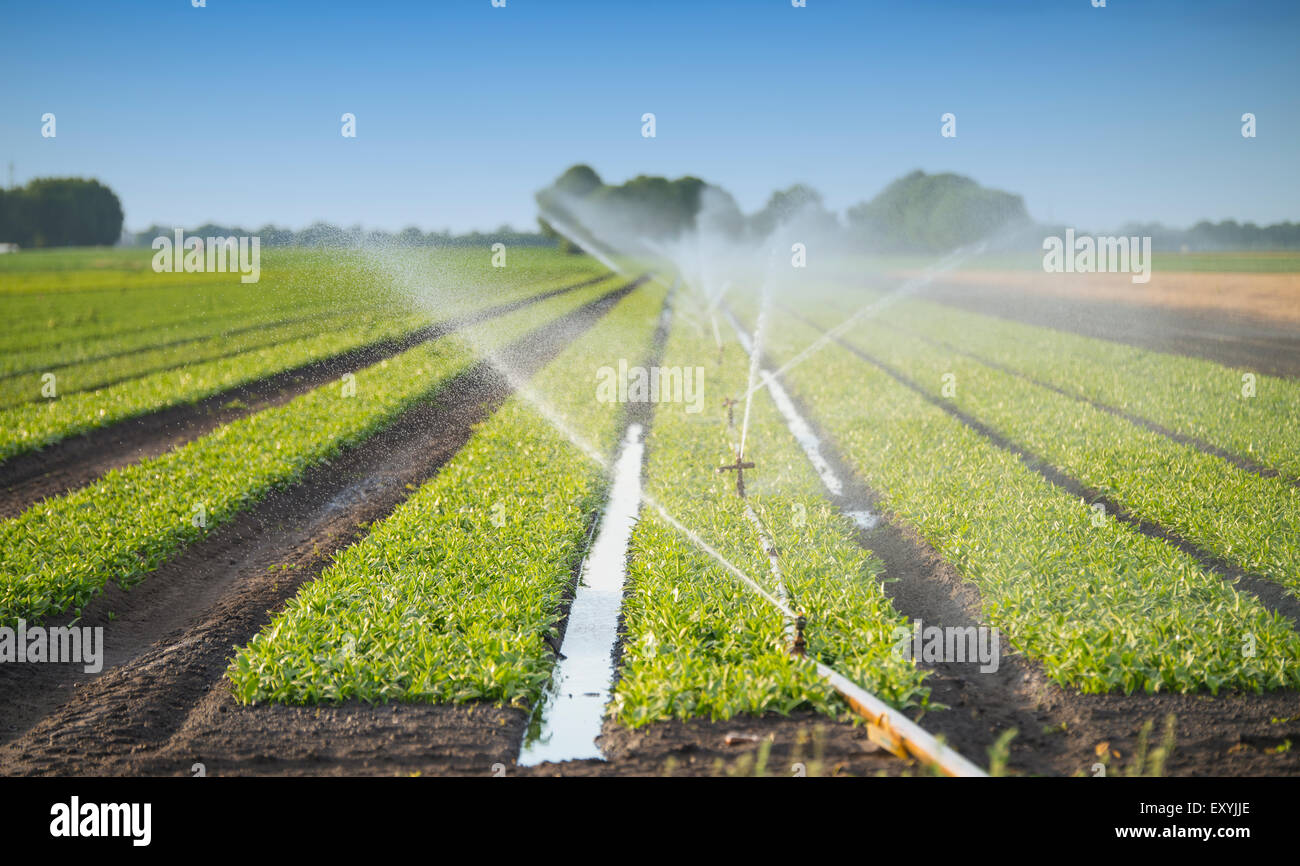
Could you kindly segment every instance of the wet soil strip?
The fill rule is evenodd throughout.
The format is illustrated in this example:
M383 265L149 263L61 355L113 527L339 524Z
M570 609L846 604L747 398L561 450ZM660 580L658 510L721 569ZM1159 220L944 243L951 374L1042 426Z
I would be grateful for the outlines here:
M834 499L838 509L853 520L860 530L868 531L875 527L880 517L871 508L865 495L861 490L851 489L846 492L843 473L838 473L822 452L821 439L808 423L784 388L765 368L761 373L771 395L790 432L801 447L824 486ZM722 311L737 335L743 349L748 354L753 354L753 340L728 306L723 304Z
M933 339L919 332L890 322L890 327L937 347L943 348L976 361L986 366L1085 404L1211 456L1219 458L1238 468L1262 478L1279 478L1300 488L1300 479L1287 476L1276 469L1226 450L1193 436L1179 433L1138 415L1082 395L1073 393L1029 374L954 345L946 341Z
M166 740L209 691L222 691L223 707L235 706L226 691L219 688L232 648L248 641L301 585L317 577L336 552L362 536L440 469L512 392L508 380L492 362L484 360L450 380L429 401L409 409L394 424L326 464L313 467L297 485L274 493L165 565L129 592L112 585L87 606L78 626L104 626L106 667L97 678L84 674L80 665L18 664L0 666L0 741L13 741L0 750L0 773L46 771L77 773L120 771ZM500 366L528 377L561 351L643 281L639 279L535 330L498 354Z
M615 463L609 502L601 518L598 533L581 570L581 579L571 603L551 687L540 711L542 722L538 736L525 739L518 761L521 766L533 766L541 763L603 758L596 741L601 733L605 707L610 698L614 672L613 657L618 635L629 543L640 505L642 464L644 451L641 424L629 424L620 454Z
M236 419L285 403L344 374L394 356L417 345L568 292L574 291L608 278L605 274L594 278L425 327L400 338L381 341L215 394L191 404L180 404L65 439L42 450L19 455L0 464L0 519L16 516L39 501L91 484L113 469L166 453Z
M592 523L596 537L575 577L575 587L557 624L560 631L559 660L549 690L536 707L517 759L518 766L585 760L604 760L603 746L599 742L605 722L605 710L617 682L623 635L622 600L631 537L641 504L646 431L652 426L654 412L650 402L627 403L622 449L614 465L608 504ZM665 299L644 365L649 369L660 366L672 321L671 307L677 288L675 283Z
M834 445L828 445L829 458L822 450L821 440L784 388L769 371L763 369L761 374L788 429L800 444L838 510L857 525L860 544L865 547L869 532L880 523L879 515L872 510L871 494L855 481L853 474L837 470L842 464ZM831 668L818 663L818 671L857 712L867 718L884 720L884 728L879 728L891 751L901 754L907 745L900 735L904 733L925 745L924 752L930 760L937 758L943 761L945 770L960 775L984 775L984 771L957 752L950 753L934 742L926 730L898 731L887 722L891 712L883 702ZM773 573L779 584L782 580L775 547L747 502L745 511L759 531L760 538L772 564ZM754 341L726 304L721 308L747 354L754 355ZM898 727L906 727L905 721L899 721ZM850 479L847 490L844 478Z
M837 336L835 342L862 360L873 365L1005 451L1015 455L1023 464L1057 487L1091 504L1102 503L1109 514L1145 535L1165 541L1193 558L1203 567L1255 596L1266 609L1290 620L1293 629L1300 623L1300 600L1292 596L1279 584L1264 576L1249 572L1188 541L1167 528L1134 515L1110 497L1062 472L971 416L938 397L933 396L908 376ZM789 308L783 308L786 313L812 327L821 330L819 326Z

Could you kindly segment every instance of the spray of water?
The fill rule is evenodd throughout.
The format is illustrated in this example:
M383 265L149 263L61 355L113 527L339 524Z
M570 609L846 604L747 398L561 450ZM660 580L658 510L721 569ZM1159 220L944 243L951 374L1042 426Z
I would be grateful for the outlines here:
M377 246L368 246L361 249L372 264L387 276L399 291L432 311L466 296L466 286L472 285L470 275L429 255ZM572 427L565 418L522 372L516 369L489 345L480 330L470 328L452 335L477 359L488 363L509 385L517 398L527 402L548 424L605 474L611 471L611 461L588 438ZM750 577L686 526L648 493L642 492L640 502L651 509L696 547L711 557L727 572L783 610L783 606ZM562 222L552 224L561 234L572 228ZM583 245L583 233L567 237L576 244ZM606 257L607 266L617 270L613 257Z
M589 228L602 223L583 219L579 203L569 203L583 225L582 229L555 213L545 214L554 229L616 272L626 273L618 258L651 257L661 262L661 271L675 271L685 290L674 293L674 314L708 321L719 347L723 344L715 313L734 286L760 285L760 311L753 344L749 348L751 361L741 444L742 453L748 428L750 398L773 377L757 373L773 293L785 283L774 266L778 252L792 236L810 237L798 214L782 222L769 236L760 240L738 238L710 226L707 198L694 231L683 237L657 241L640 236L611 234ZM610 461L585 436L573 428L521 372L511 367L473 328L457 335L476 357L491 364L519 397L533 407L547 423L604 472L610 473ZM441 264L431 276L429 259L396 255L389 249L366 249L369 258L410 296L433 308L443 300L460 297L469 276ZM789 619L797 616L788 604L743 571L647 492L641 492L639 501L751 591ZM914 289L974 253L958 251L890 296ZM823 337L782 368L778 375L808 356L829 339ZM855 320L884 305L890 297L858 310L850 320ZM757 274L754 262L765 260L765 267ZM840 333L848 326L848 320L835 330Z
M987 245L982 242L952 251L939 262L926 267L920 275L906 280L882 297L860 308L831 329L822 334L773 373L757 382L750 382L745 395L747 401L755 391L765 388L770 381L783 375L810 357L823 347L848 330L856 323L877 314L891 305L929 285L939 276L958 267L966 261L984 251ZM755 341L761 351L761 342L756 332ZM762 317L760 312L760 330Z

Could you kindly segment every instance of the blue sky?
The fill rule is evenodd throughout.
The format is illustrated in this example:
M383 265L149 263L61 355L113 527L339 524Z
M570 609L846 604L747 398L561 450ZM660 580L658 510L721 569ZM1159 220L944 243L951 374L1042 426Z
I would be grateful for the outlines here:
M5 3L0 98L0 170L12 159L18 184L34 176L94 175L120 193L128 227L206 222L300 226L317 219L386 229L532 227L532 193L573 162L586 161L611 182L639 173L694 174L729 189L747 211L760 207L772 189L803 181L821 190L830 208L842 211L911 169L956 171L1024 196L1032 216L1100 230L1135 218L1185 226L1200 218L1274 221L1300 218L1300 3L1109 0L1105 9L1084 0L925 2L811 0L800 10L785 0L508 0L504 9L483 0L331 2L212 0L195 9L188 0ZM942 113L957 114L957 138L939 136ZM1242 113L1257 114L1258 138L1240 136ZM657 114L657 138L640 137L643 112ZM339 135L343 112L357 115L357 138ZM39 136L44 112L57 116L57 139Z

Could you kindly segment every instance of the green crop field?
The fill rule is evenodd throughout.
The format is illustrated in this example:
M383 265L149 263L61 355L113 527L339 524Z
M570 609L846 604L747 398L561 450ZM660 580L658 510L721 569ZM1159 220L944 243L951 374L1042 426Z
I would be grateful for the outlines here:
M69 250L0 257L0 471L7 497L0 525L0 626L11 629L93 625L121 638L124 677L169 670L168 653L203 647L209 699L229 702L230 724L296 708L367 713L382 707L439 708L470 744L505 735L519 755L563 741L570 705L587 696L606 742L761 742L814 719L818 738L850 737L853 768L890 750L916 758L906 772L952 771L947 745L1001 773L1012 731L1054 728L1062 711L1067 745L1012 754L1030 772L1083 773L1093 762L1098 723L1086 700L1130 701L1142 713L1217 717L1216 701L1251 701L1260 726L1273 724L1300 687L1300 388L1294 378L900 294L887 271L912 269L912 261L850 259L772 292L734 279L721 292L646 254L603 261L546 248L511 249L508 267L494 267L492 249L268 249L257 284L233 274L155 274L147 250ZM1281 257L1198 257L1195 270L1272 270ZM643 447L631 508L618 501L620 454ZM574 697L565 664L596 666L601 684ZM920 751L889 723L912 719L937 737ZM624 545L600 561L606 528L626 519ZM986 723L973 707L1001 700L1006 720ZM595 632L609 635L594 652L579 642ZM846 682L885 708L869 711ZM366 734L337 734L364 751ZM876 277L844 281L854 266ZM1293 769L1284 749L1268 760Z
M444 837L509 843L600 821L681 857L649 817L686 815L739 857L780 857L769 838L826 836L875 857L890 842L1017 840L1044 828L1092 853L1105 839L1236 839L1213 853L1287 837L1288 779L1300 778L1300 106L1300 2L864 2L785 0L306 3L223 0L105 3L6 3L0 64L0 402L0 811L9 858L32 838L115 839L105 845L311 856L415 838L436 859ZM241 833L251 818L284 833Z

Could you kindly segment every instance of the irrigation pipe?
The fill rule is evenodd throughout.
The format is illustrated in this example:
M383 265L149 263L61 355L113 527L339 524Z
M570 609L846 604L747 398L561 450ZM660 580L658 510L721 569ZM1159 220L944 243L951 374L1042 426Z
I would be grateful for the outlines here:
M952 749L946 746L901 713L896 713L889 705L828 666L817 662L817 673L846 700L852 709L866 720L895 745L892 749L888 742L881 745L898 755L900 748L923 762L936 766L946 775L964 777L985 777L987 773Z

